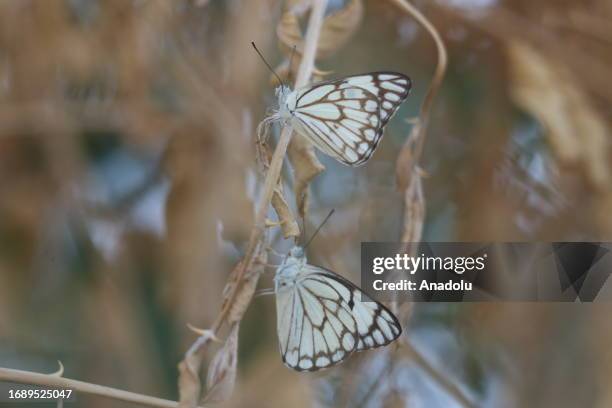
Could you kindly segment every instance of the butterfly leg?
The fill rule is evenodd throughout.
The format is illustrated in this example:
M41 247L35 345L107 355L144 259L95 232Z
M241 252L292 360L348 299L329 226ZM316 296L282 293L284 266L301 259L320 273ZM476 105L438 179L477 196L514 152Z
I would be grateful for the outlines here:
M268 246L264 249L270 252L279 257L283 257L282 258L286 257L287 254L285 254L281 253L276 250L271 246Z
M257 258L255 261L257 265L258 265L269 268L274 268L274 269L278 268L279 265L272 264L268 263L260 258ZM281 254L279 254L270 247L269 247L265 249L269 251L274 251L274 253L278 256L284 256Z
M259 167L260 166L262 171L266 172L269 166L270 156L269 149L267 143L270 132L270 128L272 120L268 117L263 120L257 127L256 134L255 151L256 149L256 161Z
M268 295L272 295L275 293L273 288L267 288L265 289L261 289L256 291L254 296L257 297Z
M286 223L286 221L274 221L267 219L266 218L265 225L268 228L273 227L277 227L282 225Z
M279 265L273 264L262 262L257 262L257 264L266 268L273 268L275 269L279 267Z
M270 128L272 123L274 122L275 118L271 117L267 117L261 121L257 127L257 143L263 146L266 144L270 134Z

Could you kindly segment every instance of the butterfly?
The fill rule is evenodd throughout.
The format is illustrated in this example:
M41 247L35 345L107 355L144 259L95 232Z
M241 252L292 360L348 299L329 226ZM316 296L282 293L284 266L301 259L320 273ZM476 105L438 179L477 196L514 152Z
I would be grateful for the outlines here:
M387 345L399 337L402 331L399 321L385 306L368 298L357 286L334 272L308 264L302 247L295 246L276 271L274 279L274 290L276 295L277 327L280 350L284 364L298 371L314 371L337 364L345 359L354 352Z
M411 80L403 74L394 72L372 72L319 83L294 90L283 84L276 89L279 108L261 123L263 130L272 122L278 121L291 125L294 130L308 139L322 152L349 166L358 166L364 163L371 157L383 135L384 127L410 92Z

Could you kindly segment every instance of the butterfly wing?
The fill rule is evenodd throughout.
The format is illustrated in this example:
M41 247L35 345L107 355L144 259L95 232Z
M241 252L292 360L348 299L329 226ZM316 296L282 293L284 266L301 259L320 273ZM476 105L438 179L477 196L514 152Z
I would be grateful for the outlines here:
M303 284L297 284L291 289L277 292L277 321L280 350L283 361L287 366L299 371L312 371L327 367L338 363L344 359L355 349L357 342L355 335L356 329L356 322L347 310L338 307L341 302L340 288L333 282L328 282L322 278L307 279Z
M312 265L306 265L301 273L302 276L291 290L277 292L277 308L279 341L283 362L288 366L299 371L313 371L334 365L344 360L353 352L383 346L396 339L401 334L401 326L395 317L386 307L375 301L368 302L360 300L366 296L360 289L347 280L332 272Z
M363 164L371 157L383 134L383 128L407 96L411 86L410 79L402 74L385 72L351 76L338 80L324 82L300 89L295 91L295 101L292 105L292 124L301 134L305 134L320 150L347 165L356 166Z
M310 88L298 96L297 105L292 118L292 124L297 131L307 136L320 150L346 165L356 166L366 161L371 155L375 147L375 140L380 124L380 105L378 99L371 93L359 87L345 87L340 89L341 83L331 83Z
M327 279L327 281L334 281L347 290L339 292L343 294L342 299L342 303L345 308L349 310L356 323L356 335L357 340L356 352L387 345L399 337L402 331L401 326L398 320L391 311L382 304L372 299L358 287L345 278L331 271L310 265L306 266L312 270L312 276Z
M403 74L394 72L376 72L359 75L351 76L345 79L350 86L354 86L362 88L375 95L380 102L381 106L380 116L381 122L379 133L381 138L383 128L394 114L409 94L412 85L410 79Z

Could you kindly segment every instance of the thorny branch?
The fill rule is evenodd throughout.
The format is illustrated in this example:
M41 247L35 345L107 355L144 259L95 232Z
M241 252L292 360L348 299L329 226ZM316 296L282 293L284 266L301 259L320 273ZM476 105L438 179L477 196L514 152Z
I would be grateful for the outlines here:
M261 249L266 225L266 217L274 191L277 185L286 151L292 137L292 130L288 127L284 127L273 155L264 183L262 195L257 205L255 221L244 257L230 276L228 283L229 290L219 314L209 330L203 331L201 335L186 353L184 359L179 365L179 386L181 407L194 407L199 399L201 391L199 372L204 356L205 347L216 335L225 322L229 320L238 299L243 293L245 288L249 290L254 288L252 277L254 262ZM296 80L295 87L305 86L308 82L313 71L318 41L326 6L328 0L314 0L305 39L304 51ZM247 291L246 297L240 301L242 306L238 313L242 314L250 302L253 292Z

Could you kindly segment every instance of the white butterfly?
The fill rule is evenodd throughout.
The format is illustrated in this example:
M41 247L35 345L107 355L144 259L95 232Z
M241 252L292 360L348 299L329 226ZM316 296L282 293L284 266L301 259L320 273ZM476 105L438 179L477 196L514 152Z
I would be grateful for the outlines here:
M368 298L359 288L343 277L333 272L308 264L302 247L294 247L284 261L278 268L274 277L277 314L277 328L280 350L283 361L287 366L299 371L313 371L331 366L345 360L351 353L386 345L399 337L402 330L397 318L383 305Z
M306 137L319 149L326 154L347 165L358 166L364 163L371 157L383 134L384 127L408 95L411 88L411 81L406 75L393 72L376 72L345 77L341 79L323 82L293 90L284 84L276 89L279 105L279 109L262 122L262 129L266 129L268 124L274 121L280 121L291 125L297 132Z

